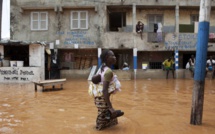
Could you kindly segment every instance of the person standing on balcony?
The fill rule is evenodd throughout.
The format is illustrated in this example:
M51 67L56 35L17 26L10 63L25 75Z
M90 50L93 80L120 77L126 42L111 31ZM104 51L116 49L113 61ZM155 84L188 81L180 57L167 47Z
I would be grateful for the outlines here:
M143 39L143 35L144 25L141 21L138 21L137 25L136 23L136 31L139 35L140 34L142 41Z
M168 75L170 70L172 70L173 79L174 77L175 79L174 74L174 63L172 55L171 57L170 57L167 59L162 63L163 65L163 69L166 70L166 79L168 79Z

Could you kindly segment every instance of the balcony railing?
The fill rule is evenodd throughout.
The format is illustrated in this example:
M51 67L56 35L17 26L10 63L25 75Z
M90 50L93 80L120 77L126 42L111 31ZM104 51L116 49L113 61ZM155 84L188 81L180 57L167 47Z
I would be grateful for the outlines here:
M147 41L150 42L159 43L163 43L165 39L165 33L161 32L156 33L152 32L148 32L148 37Z

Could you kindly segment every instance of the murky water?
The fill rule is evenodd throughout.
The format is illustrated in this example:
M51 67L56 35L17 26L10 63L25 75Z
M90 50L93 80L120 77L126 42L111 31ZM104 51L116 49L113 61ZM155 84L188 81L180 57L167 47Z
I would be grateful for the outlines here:
M97 112L93 99L88 94L88 82L85 80L67 80L63 90L57 91L42 92L40 87L35 93L33 84L0 84L0 134L101 134L99 133L108 134L215 134L215 91L214 80L206 80L204 105L203 118L203 124L199 126L190 125L190 117L192 98L193 80L185 79L187 80L145 79L133 81L121 81L122 87L122 91L111 98L114 108L123 110L126 114L119 118L119 124L115 126L102 131L97 131L94 129Z

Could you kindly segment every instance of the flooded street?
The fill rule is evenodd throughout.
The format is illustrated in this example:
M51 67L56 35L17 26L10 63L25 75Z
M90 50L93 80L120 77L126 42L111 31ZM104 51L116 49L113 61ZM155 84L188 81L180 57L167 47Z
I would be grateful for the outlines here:
M43 92L40 87L36 93L34 90L34 86L32 83L28 84L0 84L0 134L102 134L182 134L215 134L215 88L214 84L215 80L206 79L204 106L202 125L198 126L190 125L190 119L192 98L193 80L189 79L181 79L177 80L169 79L141 79L134 81L121 81L122 87L122 91L111 97L111 100L115 109L120 109L124 111L125 115L118 118L119 124L115 126L102 131L96 131L94 128L97 114L97 110L94 104L94 100L88 94L88 80L68 80L64 85L64 89L59 91L51 91Z

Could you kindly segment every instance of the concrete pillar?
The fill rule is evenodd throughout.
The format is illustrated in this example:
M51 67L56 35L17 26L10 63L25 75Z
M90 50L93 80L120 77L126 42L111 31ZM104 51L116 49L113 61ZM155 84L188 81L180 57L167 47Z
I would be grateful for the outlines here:
M175 33L179 33L179 5L177 4L175 8Z
M200 4L199 19L198 37L197 39L196 58L195 67L194 80L194 84L192 100L191 116L190 123L194 125L201 125L202 123L203 108L204 98L204 94L205 76L205 72L207 55L208 41L209 37L210 19L211 4L211 0L201 0Z
M135 80L136 79L137 65L137 48L133 48L133 61L134 75Z
M133 29L133 33L137 32L136 31L136 3L133 3L132 10L133 15L132 19Z
M102 63L101 62L101 58L100 57L102 49L100 48L98 48L98 67L100 67Z
M177 2L175 9L175 32L178 44L178 47L180 45L179 36L179 5ZM179 64L179 54L178 49L175 49L175 68L176 78L178 78L178 74ZM176 48L178 48L177 46Z
M3 3L2 4L1 11L2 9L1 20L1 40L9 40L10 38L10 0L2 0Z
M178 77L179 73L178 75L179 71L178 73L179 65L179 51L177 50L175 50L175 58L174 56L175 60L175 70L176 74L175 77L178 78Z
M0 58L4 59L4 46L2 45L0 45L0 49L1 57Z
M3 1L1 0L0 3L0 41L2 39L1 36L2 30L1 25L2 27L2 7Z

